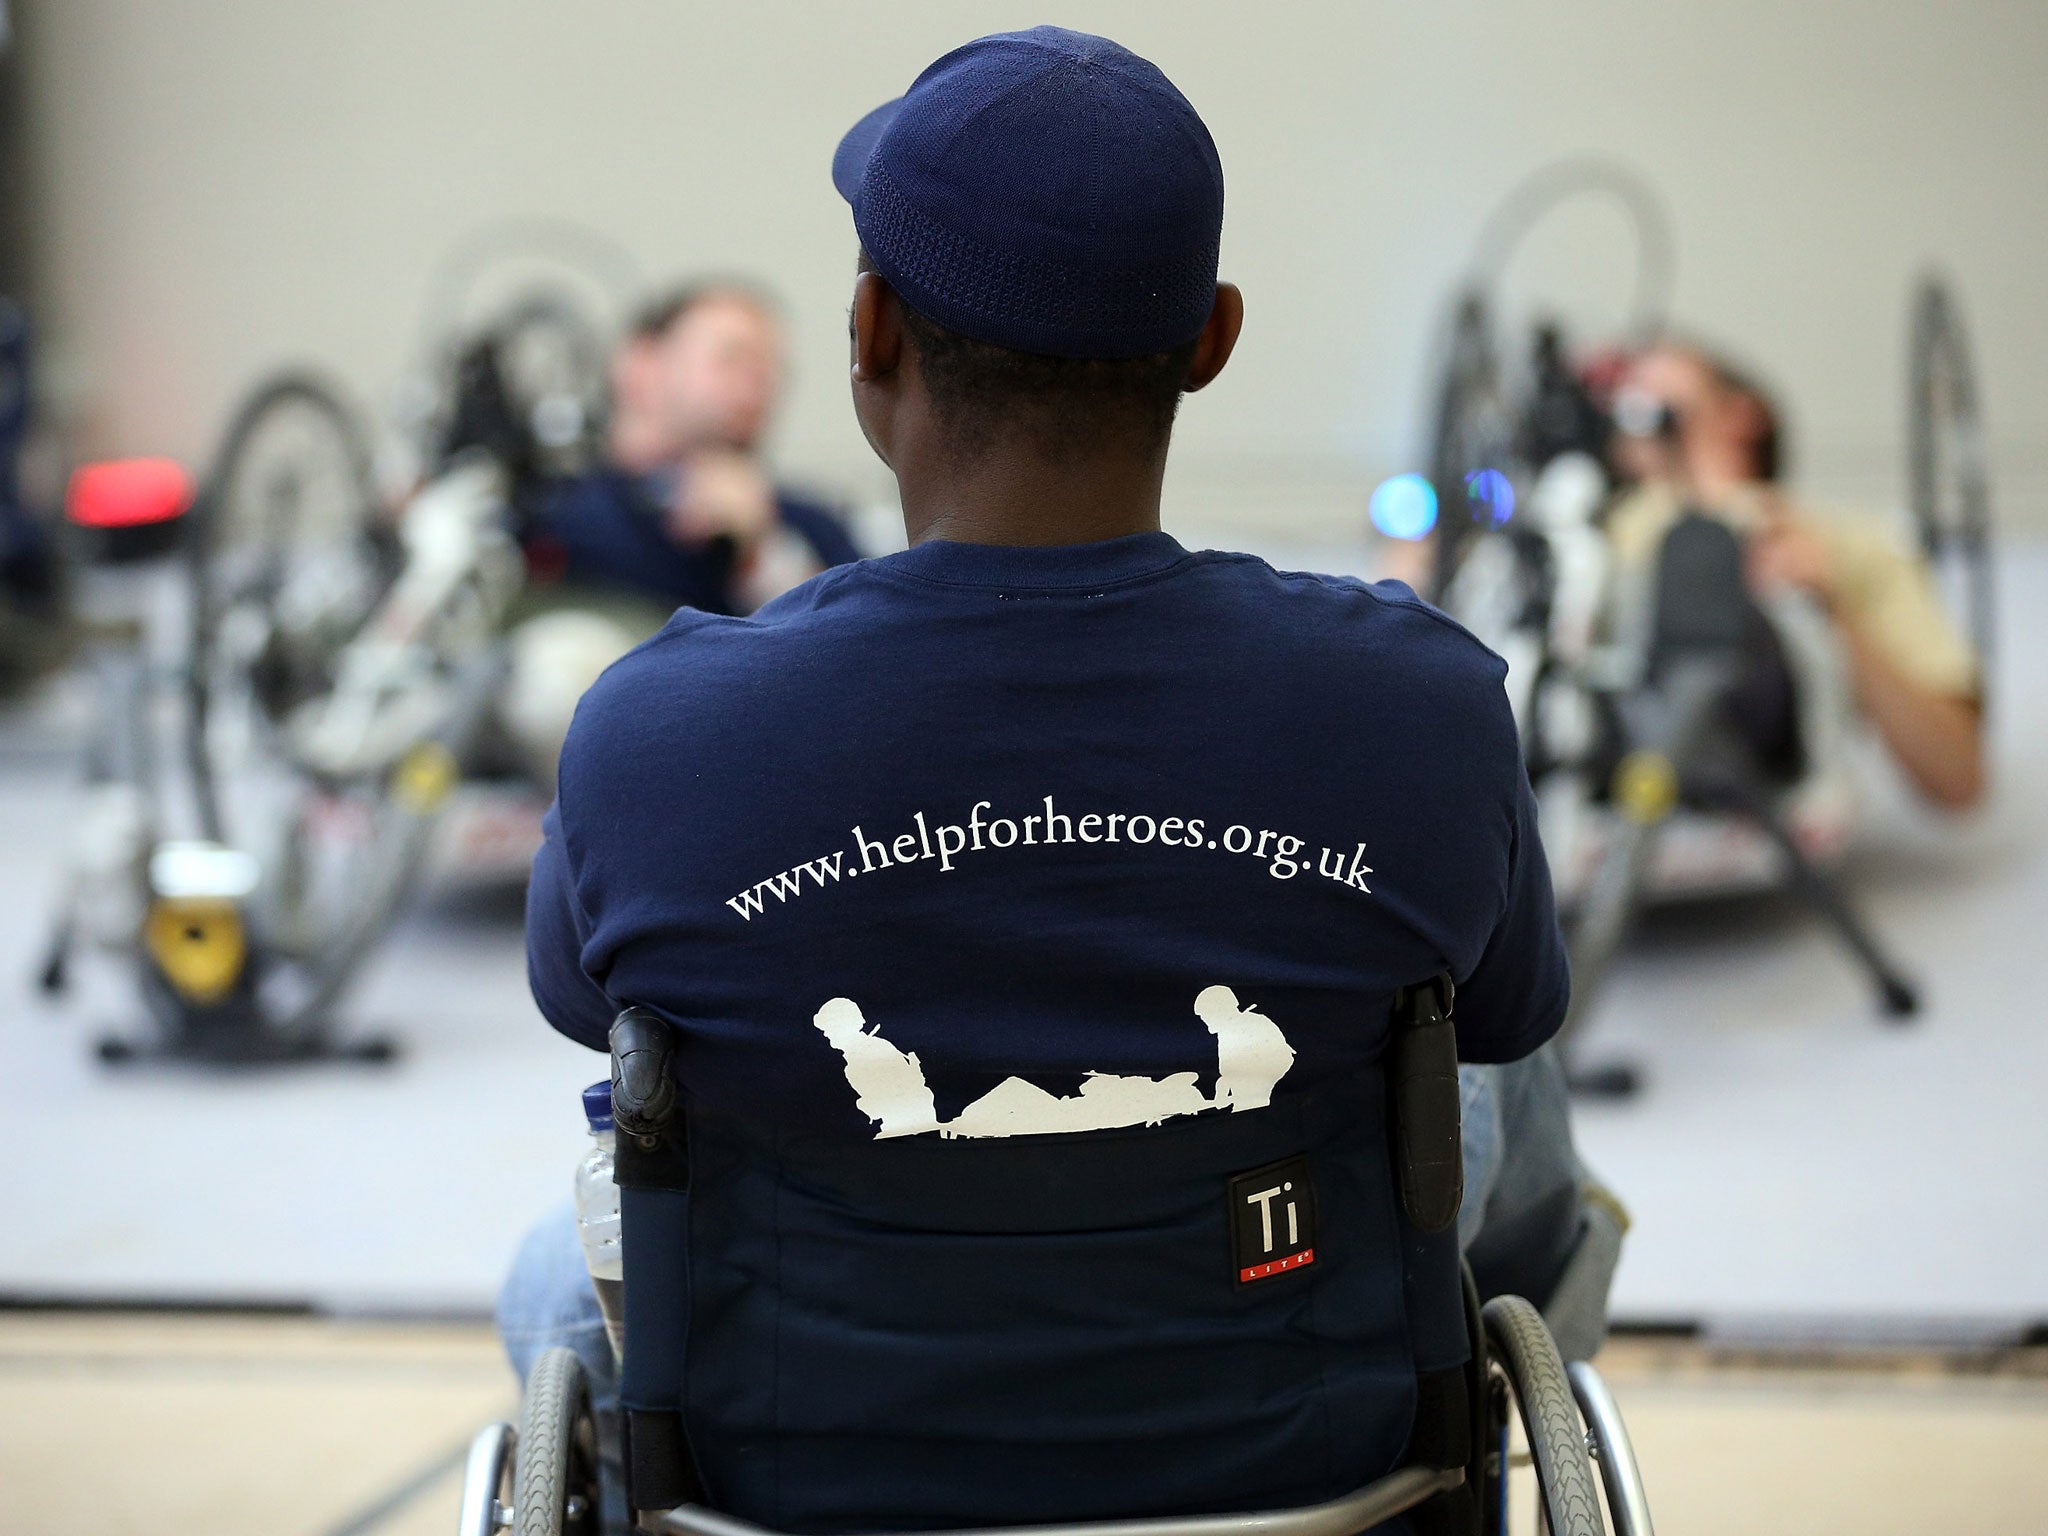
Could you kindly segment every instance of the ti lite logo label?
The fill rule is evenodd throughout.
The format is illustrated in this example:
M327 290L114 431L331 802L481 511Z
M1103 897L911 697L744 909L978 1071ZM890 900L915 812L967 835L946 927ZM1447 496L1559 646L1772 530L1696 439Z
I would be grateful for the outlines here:
M1307 1156L1299 1155L1230 1178L1228 1189L1234 1262L1239 1284L1252 1283L1315 1264L1316 1205Z

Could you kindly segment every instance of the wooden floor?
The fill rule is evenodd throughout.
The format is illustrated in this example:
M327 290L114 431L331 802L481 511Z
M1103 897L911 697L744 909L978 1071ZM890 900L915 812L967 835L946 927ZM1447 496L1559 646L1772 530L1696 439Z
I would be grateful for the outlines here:
M284 1318L56 1312L0 1314L0 1536L453 1536L465 1443L481 1424L512 1412L516 1386L489 1330L483 1326L376 1325Z
M513 1383L489 1329L479 1325L401 1324L222 1315L0 1312L0 1536L450 1536L456 1511L462 1449L478 1425L512 1411ZM2048 1349L1972 1357L1731 1355L1686 1343L1620 1340L1600 1360L1627 1415L1662 1536L2048 1532Z

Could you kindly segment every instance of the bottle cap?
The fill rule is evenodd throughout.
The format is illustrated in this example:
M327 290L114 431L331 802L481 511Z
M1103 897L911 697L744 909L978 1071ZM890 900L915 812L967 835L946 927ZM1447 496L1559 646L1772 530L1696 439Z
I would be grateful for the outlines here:
M614 1126L614 1116L611 1081L607 1079L591 1085L582 1091L583 1106L589 1129L593 1134L612 1130Z

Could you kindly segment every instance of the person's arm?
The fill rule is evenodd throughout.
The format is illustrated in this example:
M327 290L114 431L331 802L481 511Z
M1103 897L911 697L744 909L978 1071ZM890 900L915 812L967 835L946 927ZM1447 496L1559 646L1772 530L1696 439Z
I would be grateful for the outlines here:
M1780 514L1754 536L1749 550L1752 579L1762 585L1790 585L1810 593L1827 611L1847 654L1857 704L1901 770L1926 799L1947 809L1965 810L1978 804L1986 791L1981 708L1976 696L1932 688L1900 666L1882 636L1873 631L1878 618L1860 612L1846 600L1840 556L1821 532L1794 518Z
M678 498L667 521L670 537L681 546L692 549L722 547L731 550L724 609L736 613L749 613L825 568L799 531L787 526L778 499L762 466L749 456L721 448L699 454L684 464Z
M1936 693L1921 687L1899 670L1884 651L1854 622L1837 622L1849 659L1858 703L1898 766L1926 799L1949 810L1967 810L1982 802L1986 786L1980 704L1975 698Z
M1470 733L1470 751L1487 753L1498 766L1502 792L1493 809L1474 807L1474 815L1503 815L1506 822L1504 900L1480 959L1467 976L1454 978L1457 988L1453 1012L1461 1062L1496 1063L1518 1060L1536 1050L1561 1027L1571 992L1565 947L1558 921L1552 879L1538 831L1537 807L1521 758L1518 736L1504 692L1495 681L1480 724Z
M674 504L669 508L668 530L671 540L686 547L697 547L716 539L729 540L742 559L779 525L772 485L759 463L744 453L727 449L708 449L689 458L681 467Z
M1524 781L1521 806L1517 809L1515 846L1511 854L1508 903L1475 969L1457 984L1454 1012L1460 1061L1475 1063L1514 1062L1536 1050L1561 1027L1569 1000L1568 966L1546 859L1536 834L1534 804Z
M609 1029L618 1008L583 965L593 926L577 895L558 804L550 808L544 822L544 842L535 859L527 897L526 924L529 985L542 1015L562 1034L596 1050L608 1050Z

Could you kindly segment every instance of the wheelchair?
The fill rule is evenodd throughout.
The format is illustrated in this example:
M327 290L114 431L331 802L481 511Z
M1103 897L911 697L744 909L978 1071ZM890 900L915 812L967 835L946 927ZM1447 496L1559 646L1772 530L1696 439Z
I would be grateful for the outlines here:
M1590 1362L1565 1366L1542 1316L1526 1298L1503 1294L1481 1303L1472 1275L1457 1254L1456 1217L1462 1193L1455 1047L1446 977L1397 998L1387 1069L1394 1169L1404 1246L1402 1267L1411 1318L1422 1305L1463 1334L1463 1364L1418 1375L1417 1406L1403 1465L1357 1490L1322 1503L1262 1512L1045 1523L946 1533L951 1536L1202 1536L1352 1536L1405 1516L1420 1533L1501 1533L1508 1529L1512 1473L1533 1470L1537 1525L1557 1536L1649 1536L1653 1526L1628 1432L1611 1394ZM460 1510L460 1536L566 1536L602 1530L598 1431L585 1369L572 1350L545 1351L530 1373L517 1424L495 1423L478 1432L469 1451ZM611 1046L628 1298L636 1282L660 1293L627 1309L633 1318L671 1318L662 1301L682 1279L671 1244L636 1229L633 1192L674 1190L684 1109L671 1071L676 1040L667 1023L645 1009L628 1008L612 1027ZM767 1527L709 1508L684 1439L680 1404L667 1410L624 1409L626 1503L638 1531L654 1536L774 1536ZM625 1372L647 1354L677 1360L679 1339L647 1338L630 1322L624 1338Z

